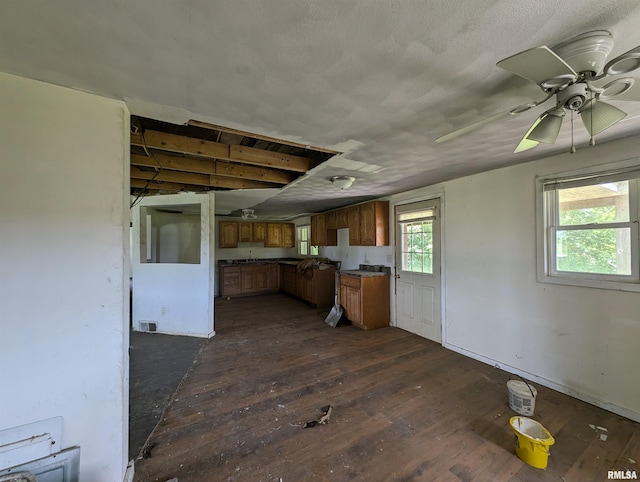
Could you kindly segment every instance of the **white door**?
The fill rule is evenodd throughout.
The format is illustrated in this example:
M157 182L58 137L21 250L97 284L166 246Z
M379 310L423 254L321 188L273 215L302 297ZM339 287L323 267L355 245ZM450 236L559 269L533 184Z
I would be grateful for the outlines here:
M437 199L396 206L395 211L396 260L395 265L396 301L396 323L398 327L440 343L442 339L441 316L441 278L440 255L440 201Z

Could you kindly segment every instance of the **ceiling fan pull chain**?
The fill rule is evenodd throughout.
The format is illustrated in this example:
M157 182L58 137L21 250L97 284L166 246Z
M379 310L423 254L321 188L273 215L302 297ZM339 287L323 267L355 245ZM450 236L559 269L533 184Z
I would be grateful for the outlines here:
M574 143L574 112L575 111L571 110L571 144L570 153L572 153L572 154L576 152L575 144Z
M593 147L594 145L595 147L595 140L593 136L593 122L594 110L593 110L595 106L594 102L593 91L590 92L591 97L591 101L590 110L591 108L590 122L591 126L590 131L590 136L589 145Z

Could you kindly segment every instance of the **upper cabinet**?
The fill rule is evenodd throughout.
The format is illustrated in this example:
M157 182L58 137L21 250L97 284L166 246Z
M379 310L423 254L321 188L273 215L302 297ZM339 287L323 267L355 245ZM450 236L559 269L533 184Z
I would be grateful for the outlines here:
M239 235L239 229L237 221L219 221L219 248L233 248L237 247L238 243Z
M282 247L287 248L291 248L295 247L295 227L293 223L282 223Z
M336 210L311 216L311 245L318 246L337 246L337 229L344 228L349 228L349 246L389 246L389 201L372 201L366 203L343 208Z
M239 242L250 242L263 243L267 247L291 248L295 247L295 227L293 223L267 222L235 221L219 221L219 248L237 248Z
M238 242L251 242L253 239L253 231L251 222L239 222L239 235Z
M265 244L266 247L282 247L282 232L281 223L267 223L267 238Z
M311 246L337 246L337 231L335 228L335 216L331 219L326 215L330 213L323 213L311 216ZM333 226L331 229L327 224L328 219Z
M254 222L252 232L252 242L266 242L266 222Z
M360 245L365 246L389 246L389 205L388 201L374 201L360 205Z

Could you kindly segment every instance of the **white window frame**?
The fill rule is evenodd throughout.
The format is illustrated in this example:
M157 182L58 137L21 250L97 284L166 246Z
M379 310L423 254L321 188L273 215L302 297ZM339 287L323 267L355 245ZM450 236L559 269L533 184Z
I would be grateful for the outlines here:
M640 234L639 230L640 196L640 159L636 158L624 162L541 177L536 178L536 221L537 243L537 278L540 282L616 290L640 292ZM557 193L550 186L557 184L563 187L596 184L606 177L605 181L610 179L629 180L629 222L596 225L598 228L629 227L631 232L631 275L621 275L566 272L556 270L555 236L558 223L557 214Z
M303 256L318 256L318 246L311 246L311 230L310 225L300 225L296 227L296 235L297 243L296 241L298 255ZM307 249L303 250L302 245L305 241L306 243ZM306 231L306 237L302 235L302 231Z

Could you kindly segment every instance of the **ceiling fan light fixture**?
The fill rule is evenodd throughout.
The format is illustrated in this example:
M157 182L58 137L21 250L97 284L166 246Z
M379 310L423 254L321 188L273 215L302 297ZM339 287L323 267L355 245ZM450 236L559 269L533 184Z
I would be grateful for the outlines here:
M602 132L615 124L628 115L625 112L610 104L600 101L596 102L592 102L589 108L581 111L580 114L585 127L591 136L594 136Z
M565 113L563 108L554 108L546 113L547 115L541 118L540 121L531 131L526 137L529 140L550 144L555 143L561 127Z
M333 185L342 190L345 190L350 188L354 182L355 182L356 178L352 176L333 176L330 180Z

